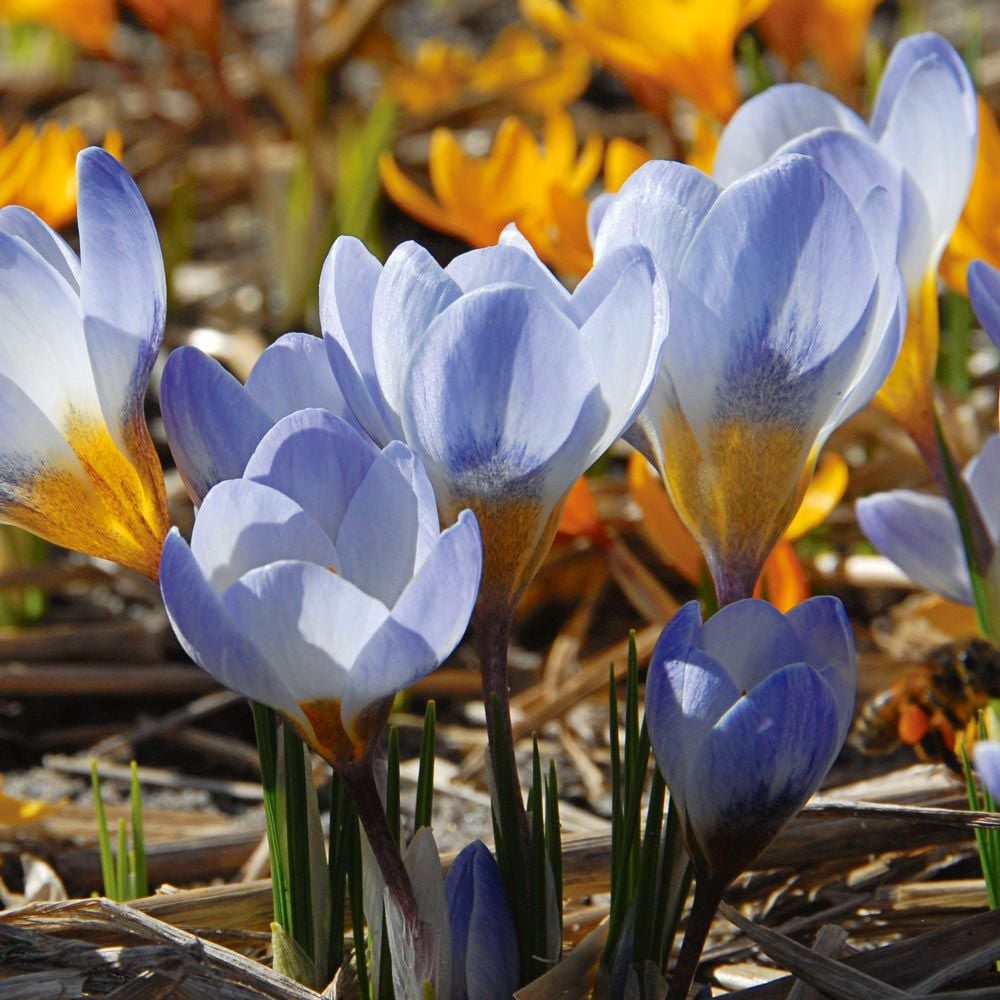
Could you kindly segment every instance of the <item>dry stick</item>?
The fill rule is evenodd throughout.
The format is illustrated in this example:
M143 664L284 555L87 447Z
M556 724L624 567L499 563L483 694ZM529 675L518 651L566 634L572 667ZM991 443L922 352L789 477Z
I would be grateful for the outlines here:
M139 695L175 696L192 695L219 688L217 683L202 669L169 663L155 664L122 662L111 665L60 663L13 663L0 666L0 697L61 697L92 694L108 697L131 697Z

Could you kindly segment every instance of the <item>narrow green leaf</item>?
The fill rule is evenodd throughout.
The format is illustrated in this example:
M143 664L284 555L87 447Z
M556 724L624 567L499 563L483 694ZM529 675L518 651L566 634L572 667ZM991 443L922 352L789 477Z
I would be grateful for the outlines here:
M684 845L679 815L673 801L668 800L667 815L658 868L659 876L654 924L653 939L659 950L655 961L665 973L693 877L693 870Z
M968 364L973 325L973 314L969 301L965 296L948 290L944 295L943 322L940 351L937 363L936 378L938 383L964 399L971 387L971 379Z
M636 909L633 963L640 968L645 961L652 958L658 947L653 935L655 923L655 908L658 883L658 867L666 788L658 768L654 768L650 787L645 826L639 858L635 903Z
M414 831L432 825L434 784L434 774L436 739L436 703L430 699L425 709L423 734L418 773L415 810Z
M137 763L132 761L130 767L130 804L134 858L135 892L136 898L145 896L149 894L148 877L148 868L145 848L141 789L139 781Z
M389 727L388 738L387 759L386 812L390 829L398 844L400 838L401 825L400 786L400 775L399 770L400 764L398 734L398 728L393 725Z
M547 955L548 923L546 856L544 837L543 795L544 788L537 736L533 736L532 782L529 798L528 811L530 823L530 889L532 893L532 955L534 959L531 979L536 978L544 972L547 966L543 959Z
M306 796L313 792L311 781L307 782L305 749L301 739L288 724L283 724L283 737L286 811L285 815L291 926L288 930L291 936L310 960L315 960L311 886L312 870L311 870Z
M123 902L128 900L128 850L125 819L121 817L118 822L115 879L115 892L114 901Z
M353 817L348 810L348 794L344 783L335 772L331 781L331 801L328 864L330 907L330 927L327 951L327 968L331 979L344 962L344 947L347 873L350 857L350 837L347 824Z
M274 920L286 930L290 929L290 920L287 875L288 870L284 838L284 818L279 802L277 772L277 725L275 713L270 707L251 702L251 706L260 763L266 828L272 884Z
M102 874L103 892L106 897L115 900L117 887L115 869L105 808L101 794L97 763L96 758L91 758L91 781L94 800L97 826L98 843Z
M563 936L563 879L561 833L558 798L558 781L555 762L550 760L545 807L545 821L546 829L545 838L549 864L553 877L556 900L558 905L559 935L561 940Z
M365 925L363 902L363 873L360 823L352 804L350 808L351 818L345 825L345 832L349 837L348 893L350 901L358 990L360 1000L371 1000L371 987L364 929Z

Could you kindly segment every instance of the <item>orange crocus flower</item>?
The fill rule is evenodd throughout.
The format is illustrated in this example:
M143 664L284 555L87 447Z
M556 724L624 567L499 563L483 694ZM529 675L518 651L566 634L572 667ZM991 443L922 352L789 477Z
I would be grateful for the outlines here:
M735 111L740 101L733 51L739 33L762 13L772 0L720 0L710 3L699 0L573 0L570 10L558 0L521 0L521 10L527 19L560 40L580 44L597 61L622 77L640 102L660 113L667 113L667 95L679 94L701 109L725 121Z
M757 22L759 29L768 47L782 57L793 74L808 56L814 56L829 80L840 90L848 89L857 82L872 15L880 0L773 0Z
M165 36L175 33L189 33L198 44L205 46L213 42L217 36L219 27L219 0L122 0L152 32Z
M847 464L837 453L828 453L823 456L802 500L798 511L765 563L757 589L766 591L768 600L784 613L810 596L807 579L791 543L821 524L841 499L846 489L848 478ZM698 584L708 576L700 549L676 512L662 483L643 456L636 453L631 456L628 469L628 480L630 492L643 514L643 526L646 537L660 558L693 584Z
M431 136L429 167L433 197L403 173L390 153L380 158L380 172L386 192L403 209L429 227L454 235L477 247L495 244L505 226L514 222L544 260L562 272L581 276L591 267L592 259L586 221L589 203L585 195L600 171L604 144L598 135L589 135L580 147L570 115L558 111L546 119L542 144L521 120L510 116L501 123L488 156L479 159L466 153L453 132L441 126ZM609 190L616 190L647 155L637 146L624 140L610 141L604 168Z
M39 130L28 124L23 125L9 142L4 143L0 134L0 206L18 204L31 210L55 229L63 228L75 219L77 204L76 158L78 153L90 144L79 126L62 127L49 122ZM122 137L116 130L106 135L104 148L120 161L122 154Z
M1000 266L1000 128L985 99L980 95L978 99L979 141L975 171L966 205L942 258L940 271L948 287L961 294L967 295L966 271L973 260L982 259L994 266Z
M117 21L114 0L0 0L0 22L39 24L63 34L83 48L99 52L107 52Z

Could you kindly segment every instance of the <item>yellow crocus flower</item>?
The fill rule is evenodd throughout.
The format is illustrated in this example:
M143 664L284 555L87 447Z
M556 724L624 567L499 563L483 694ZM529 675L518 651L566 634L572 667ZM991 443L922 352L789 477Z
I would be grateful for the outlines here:
M511 116L501 123L488 156L479 159L466 153L453 132L443 126L432 132L429 165L433 197L404 174L389 153L380 160L380 173L387 193L399 206L424 224L481 248L496 243L503 229L513 221L544 261L566 274L583 275L593 263L587 228L587 192L600 172L604 144L598 135L589 135L580 146L570 115L560 111L547 117L541 144L522 121ZM608 144L605 172L608 190L617 190L632 171L649 157L638 145L617 138Z
M560 40L579 44L597 61L622 77L640 102L664 114L669 93L680 95L701 109L725 121L740 103L733 52L735 42L741 31L764 12L771 0L718 0L712 4L701 0L573 0L569 9L558 0L521 0L521 10L528 20Z
M829 80L841 91L848 89L857 82L871 18L880 0L773 0L760 18L758 26L767 46L783 58L793 73L810 54L816 59Z
M480 101L501 98L525 111L546 112L564 107L581 95L590 81L590 61L584 50L575 45L565 45L554 51L546 48L535 34L522 25L512 25L500 33L491 47L479 59L470 47L459 45L451 46L436 37L420 42L412 62L403 62L392 71L387 84L392 94L410 114L427 115L454 109L465 101Z
M942 258L940 271L949 288L963 295L968 295L966 276L968 266L973 260L982 259L994 266L1000 266L1000 128L985 99L980 95L978 100L979 144L974 175L965 207Z
M39 24L64 34L81 47L100 52L107 51L117 19L113 0L0 0L0 22Z
M18 204L32 211L55 229L63 228L75 219L77 206L76 157L89 144L82 130L77 126L62 127L49 122L40 129L28 124L23 125L9 142L4 143L0 136L0 206ZM122 137L117 131L110 131L105 138L104 148L120 161L122 153Z

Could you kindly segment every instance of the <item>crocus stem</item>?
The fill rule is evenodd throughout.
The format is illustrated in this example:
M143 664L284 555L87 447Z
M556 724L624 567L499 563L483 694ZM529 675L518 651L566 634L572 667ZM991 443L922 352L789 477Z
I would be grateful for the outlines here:
M958 472L939 421L935 416L934 427L948 495L959 525L979 626L984 635L992 636L992 625L989 598L984 572L988 567L991 558L989 537L982 520L982 516Z
M402 859L398 843L392 833L381 798L375 783L371 760L367 757L342 769L340 773L354 803L360 820L385 883L407 925L416 934L419 927L419 912L411 881Z
M672 974L666 1000L686 1000L691 984L694 979L711 925L728 882L717 879L697 877L692 907L678 960Z
M737 601L752 597L759 571L751 575L729 572L724 569L712 572L715 586L717 610Z

